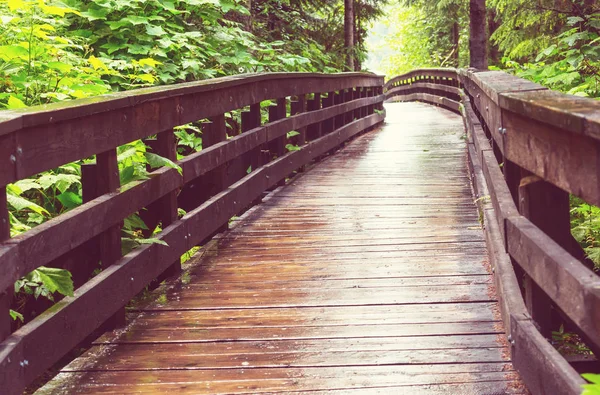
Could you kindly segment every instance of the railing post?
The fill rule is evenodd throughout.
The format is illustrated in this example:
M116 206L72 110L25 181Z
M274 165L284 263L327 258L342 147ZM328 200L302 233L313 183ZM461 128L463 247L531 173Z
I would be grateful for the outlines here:
M202 139L203 149L207 148L221 142L226 141L227 137L226 125L224 113L210 118L209 117L210 123L205 125L206 131L203 135L203 141ZM206 177L208 196L209 197L213 196L225 189L228 186L227 181L227 164L225 164L220 166L208 174ZM220 233L226 231L228 228L228 223L226 222L214 233Z
M365 87L364 86L361 90L360 98L367 98L369 93L368 92L369 88ZM368 106L365 106L360 108L361 118L362 118L366 117L368 114Z
M307 141L312 141L322 136L321 123L310 124L307 128L306 135ZM308 100L307 105L307 111L315 111L321 109L322 104L321 101L321 93L316 92L314 95L313 99Z
M11 334L11 318L9 313L13 294L12 288L4 290L0 290L0 342L2 341ZM6 187L2 186L0 189L0 244L10 238L10 226Z
M260 103L250 105L250 111L246 111L242 112L242 133L247 132L251 130L260 126L261 122ZM260 161L260 146L254 149L243 155L244 171L250 166L253 172L257 168Z
M178 214L177 195L177 191L172 191L147 207L147 211L155 214L152 216L162 223L162 228L165 228L177 220ZM177 161L177 144L174 132L173 130L168 130L157 134L157 138L152 148L155 153L172 161ZM174 276L181 272L181 263L179 258L158 277L157 282L159 283L166 278Z
M344 93L344 102L349 102L353 100L354 96L354 89L352 88L348 88ZM354 121L354 113L353 111L349 111L345 113L344 125L346 125Z
M95 177L96 177L94 190L97 196L117 191L120 186L120 181L116 149L112 149L96 155ZM119 224L108 229L104 232L97 236L99 248L99 258L105 268L117 262L122 257L121 248L121 225ZM104 326L113 327L118 327L125 324L125 311L124 306L109 319L105 322Z
M269 107L269 123L277 121L286 117L286 98L277 99L277 104ZM283 136L273 140L269 144L269 151L277 157L279 158L285 154L286 137L284 134ZM285 179L277 180L277 186L281 186L285 185Z
M298 96L296 100L291 101L290 106L290 114L291 116L306 112L307 108L307 103L306 96L307 95L303 94ZM301 146L306 143L307 135L307 127L303 127L298 130L299 135L292 138L292 144L297 144L295 145Z
M321 123L321 135L326 135L332 132L335 128L335 124L337 117L333 117L325 120ZM336 94L335 92L329 92L326 97L322 99L322 108L327 108L333 106Z
M518 190L519 198L519 213L528 219L561 246L568 246L571 242L569 206L569 194L536 176L530 175L521 179ZM529 276L525 276L525 284L526 292L525 301L534 321L539 325L540 331L546 338L551 338L553 328L552 319L551 299L544 293L538 285L533 282Z
M361 99L362 95L362 88L358 87L353 91L353 97L352 95L353 100ZM360 119L362 115L362 108L356 108L353 112L353 120L356 119Z
M334 124L334 130L338 128L339 128L345 124L345 118L344 114L340 114L335 117ZM345 91L341 90L337 92L336 92L334 96L334 102L333 100L334 105L342 104L344 101L344 92Z

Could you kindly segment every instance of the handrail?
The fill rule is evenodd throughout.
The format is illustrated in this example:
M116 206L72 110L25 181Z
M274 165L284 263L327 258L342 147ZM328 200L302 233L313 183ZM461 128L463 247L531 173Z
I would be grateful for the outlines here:
M268 189L284 182L290 174L338 147L350 138L383 122L383 77L365 73L317 74L309 73L275 73L247 75L117 93L94 98L0 113L0 195L5 194L6 185L46 170L96 155L96 164L82 166L84 204L14 238L8 238L8 209L0 205L0 293L9 293L15 280L39 266L65 267L76 260L79 280L73 297L66 297L41 315L10 335L1 330L9 319L5 296L0 295L0 339L0 386L6 394L18 393L107 320L122 311L123 306L155 279L178 270L180 257L227 225L229 219L248 208ZM154 152L175 161L182 170L163 167L151 172L149 179L120 186L116 147L143 138ZM169 245L153 244L140 246L123 257L120 251L120 223L128 216L143 209L154 225L162 222L163 229L156 237ZM212 121L203 128L203 149L176 162L176 145L173 127L205 119ZM241 131L227 138L225 113L242 108ZM286 153L287 133L294 130L300 133L292 139L300 148ZM277 102L267 108L269 121L262 125L260 103L267 100ZM89 280L100 259L104 270ZM188 212L179 219L177 210L183 208Z
M576 370L546 341L551 337L553 309L558 310L564 321L578 332L597 355L600 350L600 277L593 272L581 249L570 234L568 192L594 204L600 204L599 176L600 172L600 102L550 91L541 86L500 71L454 70L429 70L416 70L390 80L384 87L387 100L420 101L442 106L463 115L468 136L468 147L470 166L481 212L484 217L486 240L502 309L502 315L511 345L513 364L533 393L580 394L583 381ZM455 89L448 89L448 85L459 88L457 101ZM491 202L484 202L488 194Z

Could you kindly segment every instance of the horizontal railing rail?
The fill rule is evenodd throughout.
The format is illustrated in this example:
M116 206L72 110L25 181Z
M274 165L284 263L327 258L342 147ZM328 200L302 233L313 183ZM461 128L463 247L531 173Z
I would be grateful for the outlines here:
M569 194L573 194L592 204L600 205L600 102L550 91L539 85L499 71L419 69L390 80L384 87L386 100L421 101L440 106L462 114L467 132L470 167L480 209L484 219L486 240L502 309L502 315L511 345L513 364L533 393L579 394L584 382L577 371L587 369L570 363L551 345L552 333L562 323L579 334L597 356L600 349L600 277L592 270L593 266L570 233Z
M383 121L383 77L365 73L317 74L301 73L247 75L117 93L94 98L0 113L0 196L6 197L6 185L65 164L96 156L95 164L81 164L83 204L16 237L10 238L9 215L6 201L0 199L0 344L0 386L6 394L18 393L103 324L118 322L127 303L150 283L180 270L180 257L227 226L229 220L257 202L265 191L282 184L295 171L335 149L357 134L373 128ZM67 297L11 334L9 311L12 289L15 281L41 265L72 269L76 288L73 297ZM175 162L179 168L162 167L151 172L148 179L120 185L117 146L143 139L153 152ZM142 245L121 256L120 228L125 217L143 211L144 218L154 227L160 223L163 229L155 237L169 246L157 243ZM209 119L202 127L203 149L177 160L174 127ZM226 113L241 109L241 125L227 124ZM93 277L100 261L104 269ZM270 105L261 109L261 102L272 101ZM287 142L295 145L293 150L286 149ZM298 135L287 137L290 131L297 131ZM187 212L178 216L181 207Z

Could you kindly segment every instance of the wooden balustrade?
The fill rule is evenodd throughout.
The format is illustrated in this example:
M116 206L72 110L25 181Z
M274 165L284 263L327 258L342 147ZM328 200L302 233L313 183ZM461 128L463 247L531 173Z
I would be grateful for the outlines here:
M463 114L467 131L470 167L485 227L486 240L500 298L502 314L511 343L513 363L533 393L580 394L583 382L575 364L571 365L550 344L552 333L562 324L579 334L597 356L600 351L600 280L570 232L569 207L569 193L600 206L599 169L600 157L600 102L550 91L534 83L497 71L437 69L423 69L393 78L384 85L386 99L427 102Z
M135 90L94 98L0 113L0 308L0 387L7 393L18 393L108 319L115 326L122 318L123 306L153 281L178 272L180 257L192 248L226 227L229 219L259 200L264 191L284 182L289 175L337 147L350 138L382 122L385 116L368 109L380 109L383 101L383 77L364 73L345 73L334 75L299 73L280 73L237 76L170 86ZM44 171L94 156L97 163L83 167L83 191L85 203L14 238L10 238L5 186ZM43 265L59 267L89 244L85 268L79 268L75 297L67 297L11 335L8 311L14 282L31 271ZM149 179L120 186L116 150L118 146L144 138L153 152L174 161L177 157L174 127L208 119L203 129L203 149L176 161L182 170L164 167L151 171ZM152 225L162 224L162 231L154 237L168 243L142 245L122 257L121 252L120 228L124 218L145 208L143 216ZM242 112L241 132L227 132L225 113L249 108ZM260 103L267 100L277 103L268 107L268 122L262 126ZM286 134L291 131L301 132L293 141L300 149L288 152ZM103 270L90 279L100 260ZM177 210L183 206L188 213L179 218ZM292 110L289 117L285 110L290 101ZM306 95L313 97L306 106Z

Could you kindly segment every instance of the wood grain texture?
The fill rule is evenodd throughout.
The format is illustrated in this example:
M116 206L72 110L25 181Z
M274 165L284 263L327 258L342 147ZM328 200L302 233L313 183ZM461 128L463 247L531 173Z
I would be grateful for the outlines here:
M127 330L107 333L84 355L72 363L38 393L251 393L293 391L384 393L451 393L458 388L476 393L520 393L507 349L500 340L503 330L492 280L484 264L486 252L466 172L466 154L461 117L439 108L414 103L389 105L387 126L363 135L270 196L263 204L245 214L214 246L197 259L180 281L169 281L154 292L154 298L132 309ZM328 151L365 126L367 121L355 121L314 141L320 144L284 156L279 163L288 162L290 168L268 165L252 177L259 185L267 174L276 180L310 158ZM189 230L207 227L202 206L183 217ZM248 182L248 191L238 188L231 199L252 199L255 188ZM453 201L449 208L442 204L444 197ZM443 168L443 177L434 177Z

